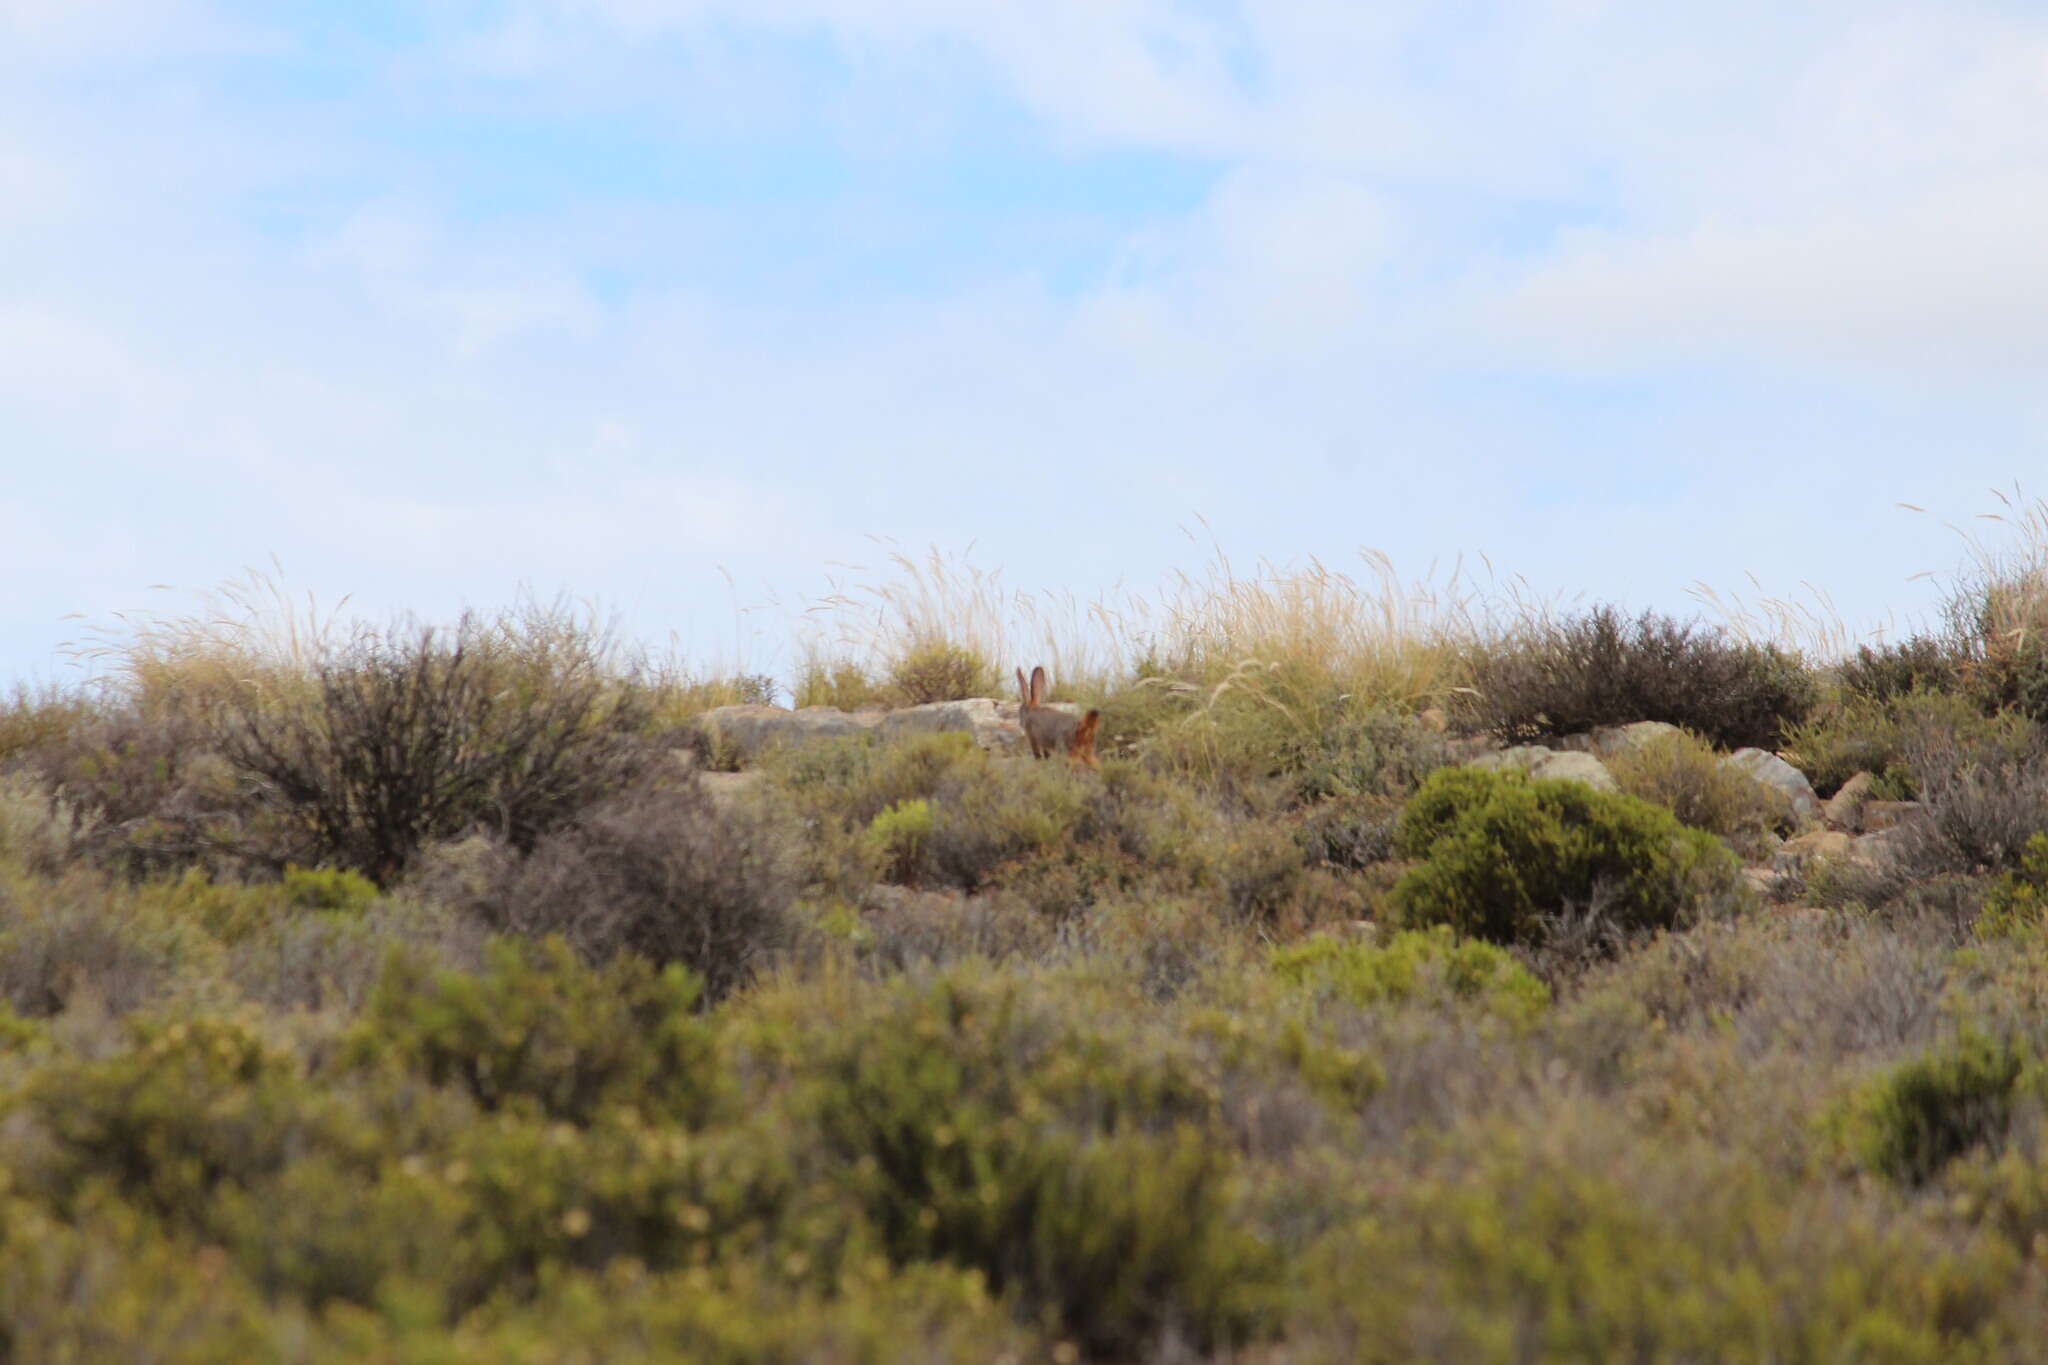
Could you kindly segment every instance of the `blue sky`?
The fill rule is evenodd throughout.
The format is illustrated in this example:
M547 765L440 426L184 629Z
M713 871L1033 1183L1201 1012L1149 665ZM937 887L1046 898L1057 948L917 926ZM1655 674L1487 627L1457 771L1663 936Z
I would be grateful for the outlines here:
M736 600L797 604L828 589L833 564L877 564L876 539L962 551L1018 588L1093 591L1198 566L1197 517L1239 565L1383 549L1408 573L1475 555L1545 592L1690 612L1696 582L1753 597L1820 585L1854 623L1921 612L1961 545L1944 525L1996 507L1988 491L2048 472L2048 13L2033 3L1479 0L1045 0L1015 7L939 0L437 0L278 4L239 0L0 0L0 676L45 675L76 621L153 603L152 583L202 590L277 557L292 588L375 612L503 604L523 585L598 598L641 637L730 656ZM786 666L768 625L745 663Z

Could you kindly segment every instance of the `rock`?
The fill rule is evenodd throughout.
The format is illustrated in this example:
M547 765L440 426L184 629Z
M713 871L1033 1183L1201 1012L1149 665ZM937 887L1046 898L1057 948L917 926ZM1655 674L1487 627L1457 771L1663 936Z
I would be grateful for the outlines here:
M963 732L971 735L982 749L1001 756L1027 752L1015 702L1000 702L985 698L930 703L889 712L880 719L879 734L887 740L918 733ZM1079 715L1083 709L1067 704L1052 704L1051 708Z
M884 714L872 712L848 713L830 706L814 706L795 710L762 704L744 704L715 708L702 714L697 720L714 747L728 750L741 759L753 759L770 747L781 744L864 733L880 725Z
M1913 801L1866 801L1861 808L1862 828L1866 834L1881 832L1914 822L1922 816L1921 802Z
M1751 747L1738 750L1721 760L1722 765L1743 773L1771 793L1797 825L1817 824L1821 817L1820 803L1805 775L1780 757L1765 750Z
M1847 860L1853 856L1856 840L1842 831L1820 829L1811 831L1787 841L1773 856L1772 870L1780 874L1800 871L1816 863Z
M1852 856L1856 861L1872 866L1885 866L1897 860L1907 847L1915 832L1908 826L1893 825L1878 831L1864 834L1855 840Z
M1437 706L1430 706L1417 713L1416 720L1424 729L1437 734L1447 733L1449 728L1449 719L1445 710Z
M1867 771L1860 771L1844 783L1834 796L1827 801L1821 812L1828 828L1855 833L1860 832L1863 820L1863 809L1876 776Z
M1471 760L1469 765L1496 771L1518 769L1536 778L1577 780L1604 792L1619 791L1618 784L1599 759L1588 753L1553 750L1539 746L1520 746L1482 755Z
M1678 726L1658 721L1641 721L1621 725L1601 727L1592 731L1568 736L1558 742L1561 749L1592 754L1603 759L1632 751L1665 736L1677 736L1683 733Z

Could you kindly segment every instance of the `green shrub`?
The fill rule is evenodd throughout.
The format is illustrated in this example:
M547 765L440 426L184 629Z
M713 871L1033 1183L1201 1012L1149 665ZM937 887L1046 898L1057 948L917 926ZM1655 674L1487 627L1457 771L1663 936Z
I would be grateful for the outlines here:
M1265 1247L1233 1214L1236 1162L1214 1138L1219 1099L1188 1055L1137 1049L1058 1016L999 980L957 970L927 989L894 991L881 1012L839 1021L828 1043L807 1055L811 1114L839 1172L897 1264L939 1260L979 1270L1031 1320L1079 1343L1091 1354L1129 1359L1174 1330L1206 1349L1243 1338L1257 1326L1275 1265Z
M1775 821L1778 807L1756 781L1725 765L1708 745L1683 732L1659 735L1607 758L1605 764L1623 793L1666 807L1685 825L1711 833L1742 846L1756 846Z
M1858 1154L1868 1167L1903 1185L1918 1186L1937 1175L1951 1160L1976 1147L2003 1139L2023 1083L2036 1084L2036 1069L2016 1044L1969 1029L1923 1055L1898 1065L1866 1087L1857 1102L1852 1120Z
M934 827L931 803L921 797L892 805L874 817L867 827L866 839L888 877L899 883L911 883L917 875Z
M1566 780L1531 780L1519 774L1457 767L1428 778L1404 813L1397 837L1401 853L1422 863L1404 874L1393 890L1394 904L1409 925L1447 924L1458 932L1505 944L1540 940L1545 919L1573 906L1598 908L1623 933L1672 927L1716 897L1732 896L1739 885L1739 861L1711 835L1683 827L1670 812L1625 795L1598 792L1585 784Z
M244 1022L204 1014L175 1022L146 1021L132 1028L130 1048L99 1061L69 1059L40 1068L24 1088L27 1108L51 1140L32 1179L66 1208L96 1182L106 1181L139 1207L187 1227L203 1226L214 1192L224 1184L247 1185L275 1174L337 1127L337 1105L310 1087L298 1058L264 1043Z
M1533 1022L1550 1004L1550 990L1504 950L1476 939L1459 942L1445 925L1426 931L1402 931L1380 945L1318 937L1297 945L1271 950L1267 963L1275 975L1302 989L1328 992L1359 1006L1427 999L1476 1001L1515 1023Z
M1505 639L1476 650L1472 662L1474 695L1462 703L1468 718L1511 744L1643 720L1658 720L1680 725L1721 748L1776 747L1785 728L1797 723L1817 699L1817 684L1799 660L1777 649L1733 640L1720 630L1647 612L1631 621L1613 606L1601 605L1575 617L1534 622Z
M2048 831L2033 836L2027 843L2019 866L2004 873L1987 895L1975 927L1976 934L1982 938L2028 939L2037 934L2048 915Z
M914 647L891 664L889 674L891 690L903 704L910 705L992 696L1000 690L1000 682L992 665L974 650L944 641L933 641Z
M562 941L500 940L488 945L486 970L477 974L430 970L406 954L393 954L353 1033L348 1054L358 1064L395 1063L440 1084L457 1084L487 1109L506 1108L587 1124L606 1107L624 1105L680 1123L701 1123L711 1111L722 1088L710 1028L695 1012L699 986L680 966L658 970L642 960L623 955L601 968L584 966Z

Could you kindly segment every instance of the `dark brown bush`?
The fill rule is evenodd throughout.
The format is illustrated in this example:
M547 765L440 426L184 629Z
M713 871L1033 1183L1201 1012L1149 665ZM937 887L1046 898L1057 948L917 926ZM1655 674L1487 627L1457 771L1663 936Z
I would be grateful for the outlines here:
M1917 776L1926 820L1913 826L1903 843L1909 867L1922 873L1994 871L2018 867L2028 838L2048 828L2048 736L2030 726L1999 746L1972 746L1948 728L1929 726L1906 740L1906 759Z
M1839 676L1842 686L1852 694L1882 703L1917 692L1946 692L1954 689L1961 681L1964 657L1952 640L1917 633L1903 641L1859 646L1855 655L1840 666Z
M1611 605L1602 605L1574 617L1536 623L1472 654L1473 694L1462 705L1466 722L1516 744L1642 720L1658 720L1680 725L1721 748L1775 747L1784 728L1798 721L1817 699L1817 684L1802 663L1774 647L1733 641L1720 629L1647 611L1631 620Z
M647 738L652 712L648 690L607 670L602 641L506 641L500 628L467 616L446 635L426 627L407 634L365 634L316 665L310 698L278 697L247 687L232 699L218 725L218 746L237 767L257 779L259 797L297 825L304 844L301 861L339 865L389 883L425 844L482 828L520 851L647 768L661 750Z
M766 811L721 806L685 771L648 779L586 811L578 821L542 837L527 856L501 844L483 850L473 866L451 880L423 879L422 892L443 891L495 931L537 936L560 934L588 961L601 962L628 951L660 964L683 963L702 979L706 1002L715 1002L749 979L765 959L792 943L797 928L793 905L800 887L799 860L786 828ZM467 881L469 891L450 890Z

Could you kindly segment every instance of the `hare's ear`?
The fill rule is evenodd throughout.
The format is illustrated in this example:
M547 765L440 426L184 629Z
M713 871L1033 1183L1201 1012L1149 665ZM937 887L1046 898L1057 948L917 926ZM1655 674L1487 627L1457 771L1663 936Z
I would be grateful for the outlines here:
M1031 704L1031 696L1029 687L1023 669L1019 666L1016 670L1016 674L1019 685L1022 705L1028 708Z
M1042 665L1033 667L1030 682L1030 697L1033 706L1043 706L1048 689L1046 673Z

